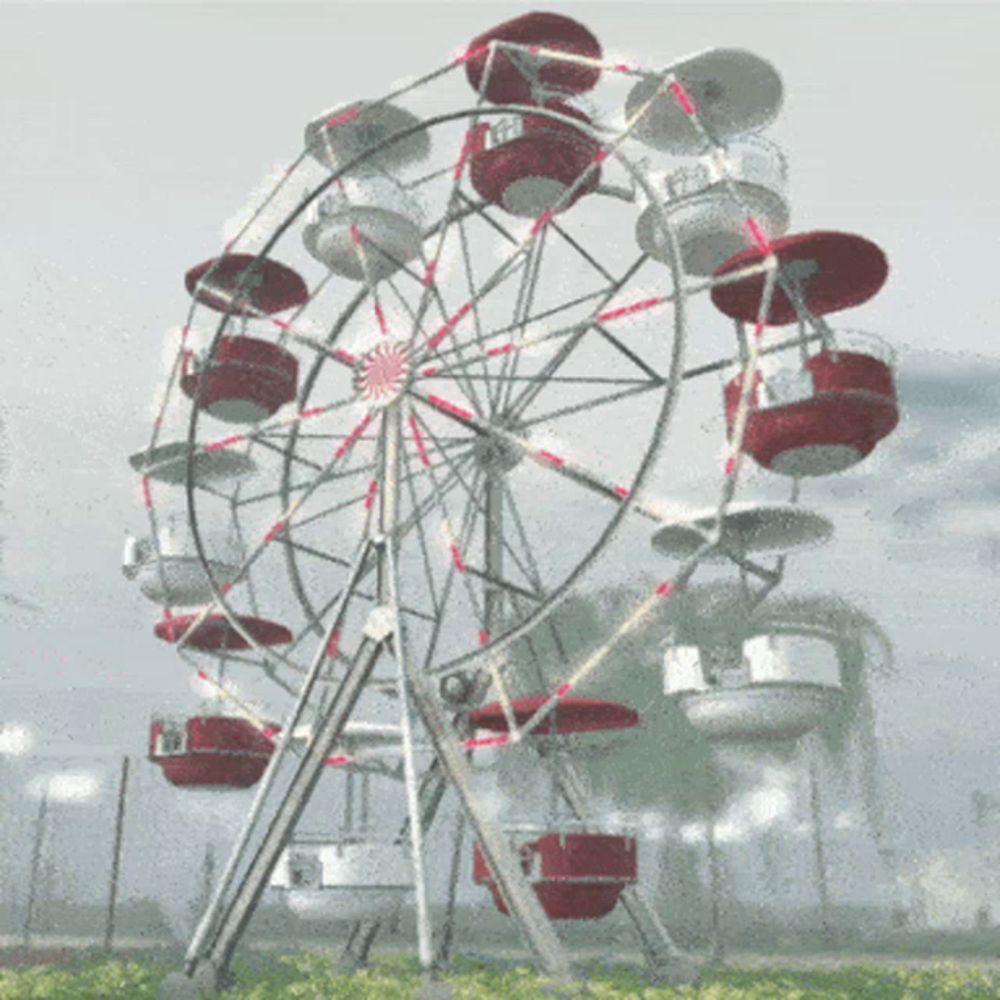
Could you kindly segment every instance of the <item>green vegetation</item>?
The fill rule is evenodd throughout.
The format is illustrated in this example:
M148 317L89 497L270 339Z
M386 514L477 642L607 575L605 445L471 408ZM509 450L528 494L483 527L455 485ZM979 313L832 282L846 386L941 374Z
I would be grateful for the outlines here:
M1000 973L944 964L921 969L892 969L861 965L823 970L757 969L720 968L707 971L700 986L676 988L649 985L638 971L628 967L592 969L583 995L602 1000L617 998L698 998L702 1000L953 1000L996 1000L1000 995ZM315 954L298 954L279 958L269 958L236 967L236 985L223 995L227 1000L398 1000L415 996L421 984L418 969L411 958L382 959L370 969L352 975L338 974L327 957ZM60 967L43 966L0 969L0 1000L156 1000L158 987L167 968L152 962L88 959ZM550 996L535 973L525 966L505 966L460 960L449 978L456 1000L530 1000Z

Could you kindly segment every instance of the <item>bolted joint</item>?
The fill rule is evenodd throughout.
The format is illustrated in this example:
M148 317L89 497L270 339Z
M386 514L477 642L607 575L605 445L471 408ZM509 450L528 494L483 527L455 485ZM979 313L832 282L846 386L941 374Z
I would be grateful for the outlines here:
M377 643L383 642L396 633L397 628L396 617L392 608L385 605L380 605L373 608L370 612L364 628L364 633L366 637Z

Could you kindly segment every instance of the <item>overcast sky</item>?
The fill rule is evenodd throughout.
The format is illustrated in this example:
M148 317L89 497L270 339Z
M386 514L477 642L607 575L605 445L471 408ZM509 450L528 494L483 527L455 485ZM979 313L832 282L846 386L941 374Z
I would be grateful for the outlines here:
M92 697L122 713L144 714L134 732L96 733L80 713L76 745L141 752L134 739L159 701L185 697L188 671L150 634L151 608L117 570L122 532L143 527L136 483L125 458L148 440L150 399L161 388L163 334L185 316L183 272L218 249L221 227L273 166L298 154L304 122L326 107L384 93L396 79L437 67L477 33L527 7L518 3L368 4L4 4L0 9L0 313L6 328L0 397L7 447L1 532L6 537L0 589L39 604L38 614L5 608L0 621L0 723L17 714L36 724L75 687L101 689ZM897 647L898 676L876 689L879 723L906 821L922 837L963 837L971 789L993 787L1000 690L996 617L1000 599L999 429L1000 305L994 268L998 250L1000 137L991 112L1000 81L995 51L1000 9L996 4L646 3L550 4L586 22L609 51L653 69L685 53L716 45L746 47L772 61L786 82L785 107L772 133L789 156L794 229L831 228L863 233L887 250L892 272L884 291L846 323L881 334L899 351L900 428L862 466L828 482L807 485L804 497L836 520L837 541L815 555L794 559L791 589L834 590L862 604L881 622ZM621 583L642 571L662 573L640 523L609 553L593 582ZM744 496L774 495L772 477L751 473ZM686 499L711 502L711 484L694 482Z

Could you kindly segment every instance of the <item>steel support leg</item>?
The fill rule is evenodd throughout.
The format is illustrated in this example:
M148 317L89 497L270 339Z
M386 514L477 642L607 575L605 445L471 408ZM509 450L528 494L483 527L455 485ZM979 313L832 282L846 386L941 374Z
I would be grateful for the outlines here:
M209 939L189 964L187 972L192 979L204 981L212 977L219 987L224 983L233 952L268 882L269 878L323 771L326 759L333 751L382 650L382 643L374 642L366 637L317 725L311 744L301 759L280 805L232 898L224 908Z
M467 761L465 749L457 737L451 724L441 713L427 679L419 676L410 678L414 703L421 716L442 767L458 794L492 873L498 884L511 914L518 922L543 973L555 982L568 983L574 978L568 955L545 914L532 887L524 876L520 864L505 835L483 808L472 788L471 770Z

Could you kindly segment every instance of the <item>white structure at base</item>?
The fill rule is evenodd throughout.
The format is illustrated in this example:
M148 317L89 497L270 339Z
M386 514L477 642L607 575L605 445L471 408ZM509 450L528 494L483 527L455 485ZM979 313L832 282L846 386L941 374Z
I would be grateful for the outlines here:
M282 891L289 908L302 918L352 921L381 916L391 912L414 887L413 868L408 846L348 839L339 841L320 843L293 842L279 860L271 877L271 887Z

